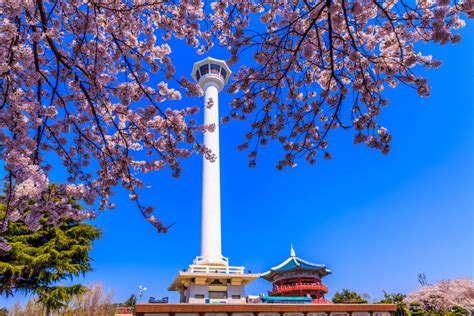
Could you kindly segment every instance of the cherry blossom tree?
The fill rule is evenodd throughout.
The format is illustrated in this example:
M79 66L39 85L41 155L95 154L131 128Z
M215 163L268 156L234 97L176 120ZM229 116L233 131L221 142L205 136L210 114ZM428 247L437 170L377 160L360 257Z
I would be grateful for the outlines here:
M137 190L145 185L138 175L168 167L178 177L181 171L179 159L187 157L194 151L206 152L195 140L195 131L211 129L196 124L192 117L199 109L191 107L180 109L167 102L181 99L181 92L170 86L177 81L184 91L194 96L201 91L186 79L178 80L174 77L175 68L169 56L172 48L165 42L173 36L194 46L210 37L200 31L197 21L205 19L200 1L178 4L149 1L11 1L2 1L3 19L1 45L1 66L0 153L6 173L5 197L1 202L7 205L7 216L0 225L0 231L5 231L9 221L23 221L33 230L38 229L40 220L47 209L53 222L64 216L79 219L91 217L93 213L70 208L67 199L73 198L92 205L98 200L100 209L113 208L114 204L108 200L113 193L112 188L119 184L130 192L130 196L143 214L160 232L168 229L152 215L153 207L145 207L139 201ZM67 182L48 190L49 175L53 166L62 165L68 176Z
M93 212L71 209L67 202L71 198L96 206L101 210L115 207L111 197L119 184L126 189L144 217L162 233L169 228L153 215L153 207L142 204L138 191L144 187L143 174L169 168L176 177L181 173L180 160L196 151L212 161L213 153L196 141L196 133L212 132L213 126L200 126L193 115L199 110L178 102L184 93L193 96L201 95L200 88L185 78L175 78L175 65L170 57L172 41L182 40L202 54L216 45L226 47L230 52L229 64L235 64L243 54L252 54L256 63L239 68L228 91L236 94L229 114L223 120L252 118L251 129L240 149L250 148L250 166L255 166L258 148L273 140L281 142L286 153L276 167L294 166L296 159L303 157L311 164L315 163L318 152L329 160L327 135L331 129L342 128L355 130L354 143L364 143L385 153L389 153L391 136L375 119L389 101L382 95L386 86L411 85L425 98L431 92L427 80L415 73L415 66L438 67L442 63L415 50L416 42L456 43L462 38L455 31L464 26L463 18L473 18L473 0L450 1L446 0L388 1L372 0L274 1L219 1L207 7L203 1L109 0L6 0L1 3L2 18L0 44L0 155L4 170L4 202L7 216L0 224L0 247L7 248L1 236L10 221L22 221L35 231L47 209L49 221L56 222L63 217L82 219L95 216ZM67 180L50 190L52 169L65 172Z
M423 309L429 312L440 313L446 313L451 311L456 306L460 306L470 311L474 311L474 284L472 280L468 279L453 279L451 280L445 280L433 285L428 285L420 287L419 289L407 295L404 301L409 304L412 303L419 303Z
M441 66L441 61L434 60L431 55L424 55L416 49L415 44L432 42L442 44L460 42L461 36L455 32L466 25L461 16L473 18L473 1L425 0L408 1L403 0L320 0L316 1L236 1L215 3L214 28L219 36L220 42L228 46L232 55L229 61L235 64L241 55L252 52L256 65L241 66L229 91L240 95L233 101L231 115L223 120L243 119L252 114L251 131L245 135L247 140L240 145L240 149L250 148L250 166L254 166L259 146L264 146L273 139L280 142L286 154L276 167L294 166L297 158L303 158L311 164L315 164L318 151L328 160L332 157L328 149L328 132L338 128L355 130L353 143L363 143L386 154L390 151L391 134L377 122L377 115L390 103L382 94L386 87L394 88L401 84L415 88L420 96L427 97L431 94L427 79L415 73L417 64L426 68L436 68ZM256 17L262 23L261 27L253 27Z

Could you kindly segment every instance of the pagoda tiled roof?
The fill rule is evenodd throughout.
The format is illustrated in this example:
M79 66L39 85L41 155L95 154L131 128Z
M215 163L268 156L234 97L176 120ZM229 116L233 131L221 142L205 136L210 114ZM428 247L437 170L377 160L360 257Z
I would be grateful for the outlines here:
M280 264L276 266L271 268L270 270L266 272L261 274L262 278L266 279L271 278L275 274L282 272L293 270L317 271L323 276L330 274L332 272L323 264L318 264L312 263L297 257L292 246L291 253L290 257Z

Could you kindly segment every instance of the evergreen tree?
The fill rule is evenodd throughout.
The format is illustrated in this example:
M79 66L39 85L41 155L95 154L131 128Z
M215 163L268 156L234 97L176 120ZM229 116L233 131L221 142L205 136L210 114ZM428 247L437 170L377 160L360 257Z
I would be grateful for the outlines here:
M343 289L342 292L336 292L332 300L334 302L332 303L341 304L366 304L367 300L361 295L354 291L351 291L347 289Z
M376 303L381 304L396 304L397 306L396 316L402 316L409 315L409 311L407 306L404 300L406 296L405 294L399 293L390 294L385 291L383 291L384 295L384 299Z
M38 299L47 311L59 310L67 304L73 296L84 292L86 288L82 285L64 286L57 286L57 282L83 274L91 270L91 259L89 255L93 241L100 237L100 230L94 226L69 218L64 218L54 225L46 217L40 220L41 225L38 231L32 231L22 222L9 221L7 229L2 235L11 247L10 251L0 250L0 295L9 297L16 292L38 295ZM0 205L0 224L5 218L5 205ZM70 204L75 208L81 207L71 199Z
M460 306L456 306L458 305L454 306L453 307L451 313L449 313L450 316L461 315L469 315L469 311L466 309Z
M409 308L410 314L413 316L418 316L427 315L427 312L422 308L420 303L414 302L415 303L410 303Z
M135 294L131 294L129 298L125 301L123 305L127 307L134 307L136 304L136 300L137 302L136 296Z

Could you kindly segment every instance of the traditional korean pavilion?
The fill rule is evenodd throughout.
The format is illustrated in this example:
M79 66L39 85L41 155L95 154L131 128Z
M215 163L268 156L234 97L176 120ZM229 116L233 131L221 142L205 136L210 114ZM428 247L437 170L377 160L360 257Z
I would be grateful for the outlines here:
M311 298L313 304L328 304L332 303L323 297L328 292L328 288L320 281L324 277L332 272L324 265L311 263L297 257L293 248L291 246L290 257L280 264L261 274L262 278L272 283L272 289L267 297L262 297L266 300L270 301L282 297L290 298L301 297Z

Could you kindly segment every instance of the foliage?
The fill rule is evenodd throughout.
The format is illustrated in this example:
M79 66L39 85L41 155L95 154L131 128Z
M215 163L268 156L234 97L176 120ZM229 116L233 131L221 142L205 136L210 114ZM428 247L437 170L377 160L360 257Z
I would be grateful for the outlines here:
M72 297L67 306L63 306L60 310L49 314L67 316L103 316L114 315L115 307L112 303L113 293L112 291L105 292L102 285L99 282L88 286L85 291ZM22 316L43 315L48 312L38 300L38 296L27 302L24 307L20 303L15 304L11 312L11 316Z
M33 298L33 299L28 300L25 305L26 306L22 306L18 301L13 307L13 308L10 313L9 316L18 316L47 315L47 312L43 306L38 302L37 298ZM54 314L50 312L49 314Z
M88 290L86 287L79 284L69 286L50 286L38 289L37 293L38 295L37 302L47 311L58 311L66 308L71 300L75 297L84 293Z
M114 295L113 291L109 291L105 292L103 285L99 283L96 283L89 286L86 292L73 298L67 310L64 314L66 316L80 316L85 315L92 316L113 315L115 310L115 305L111 303Z
M452 312L448 314L451 316L458 315L469 315L469 311L466 309L460 306L454 305L451 311Z
M38 229L40 220L47 211L56 224L61 217L87 218L91 213L68 207L67 200L72 197L92 205L98 200L102 209L115 207L110 198L116 185L124 186L145 218L161 232L168 230L152 213L154 207L142 205L137 191L145 186L141 176L145 173L169 168L175 177L181 174L180 160L197 151L212 161L214 155L196 141L196 132L212 132L214 126L199 126L194 118L198 108L177 103L184 93L195 96L201 93L200 88L185 78L174 78L175 65L170 57L172 40L182 40L203 54L217 44L230 51L229 66L246 54L255 58L252 64L238 68L228 91L236 94L230 112L222 121L251 119L250 129L240 149L250 148L250 166L255 166L258 149L272 141L280 142L284 152L276 167L295 166L295 160L303 158L313 165L318 154L329 160L328 134L337 127L354 131L354 143L363 143L384 153L389 153L391 137L387 129L377 122L377 118L389 101L384 95L384 89L402 84L415 88L422 97L430 96L428 80L417 73L420 66L427 68L439 67L441 62L419 52L419 43L458 43L462 38L456 31L466 25L462 18L474 17L473 1L419 0L415 1L357 0L278 1L238 0L213 2L208 8L205 1L114 1L4 0L2 4L2 36L0 40L0 105L0 156L5 170L6 188L2 203L7 204L6 217L0 231L5 231L7 222L23 222L32 230ZM48 193L53 199L46 199L52 169L68 174L67 181ZM0 235L0 247L9 247ZM38 202L31 206L28 199Z
M400 293L396 293L390 294L385 291L383 291L384 295L384 299L378 302L380 304L396 304L397 306L396 316L402 316L409 315L409 310L404 300L406 296L407 295Z
M406 295L402 293L396 293L390 294L385 291L383 291L384 297L385 298L377 303L386 304L396 304L401 302L405 299Z
M332 302L338 304L363 304L367 303L367 301L364 297L364 295L361 295L354 291L351 291L347 289L343 289L342 292L336 292L333 297Z
M5 308L0 308L0 316L7 316L8 314L8 310Z
M410 303L409 306L410 315L415 316L427 315L427 311L426 311L420 306L422 305L416 302L412 302L414 303Z
M450 280L444 280L432 285L421 286L418 290L408 294L404 301L407 303L418 303L425 311L432 313L449 313L455 306L459 306L468 310L474 311L474 282L469 279L454 279Z
M125 301L123 305L128 307L132 307L135 306L137 301L136 296L135 294L131 294L129 298Z
M9 296L16 292L22 292L28 294L37 294L39 300L47 310L58 310L65 306L72 297L83 292L85 288L81 285L65 286L54 285L59 281L69 279L87 272L91 270L91 259L88 254L92 247L92 242L100 237L100 231L95 227L70 218L63 218L57 223L51 222L51 218L41 218L39 229L33 232L22 222L9 222L4 235L7 242L11 247L10 251L0 251L0 295ZM5 205L0 205L0 222L5 219ZM70 207L78 207L77 203L69 201Z

